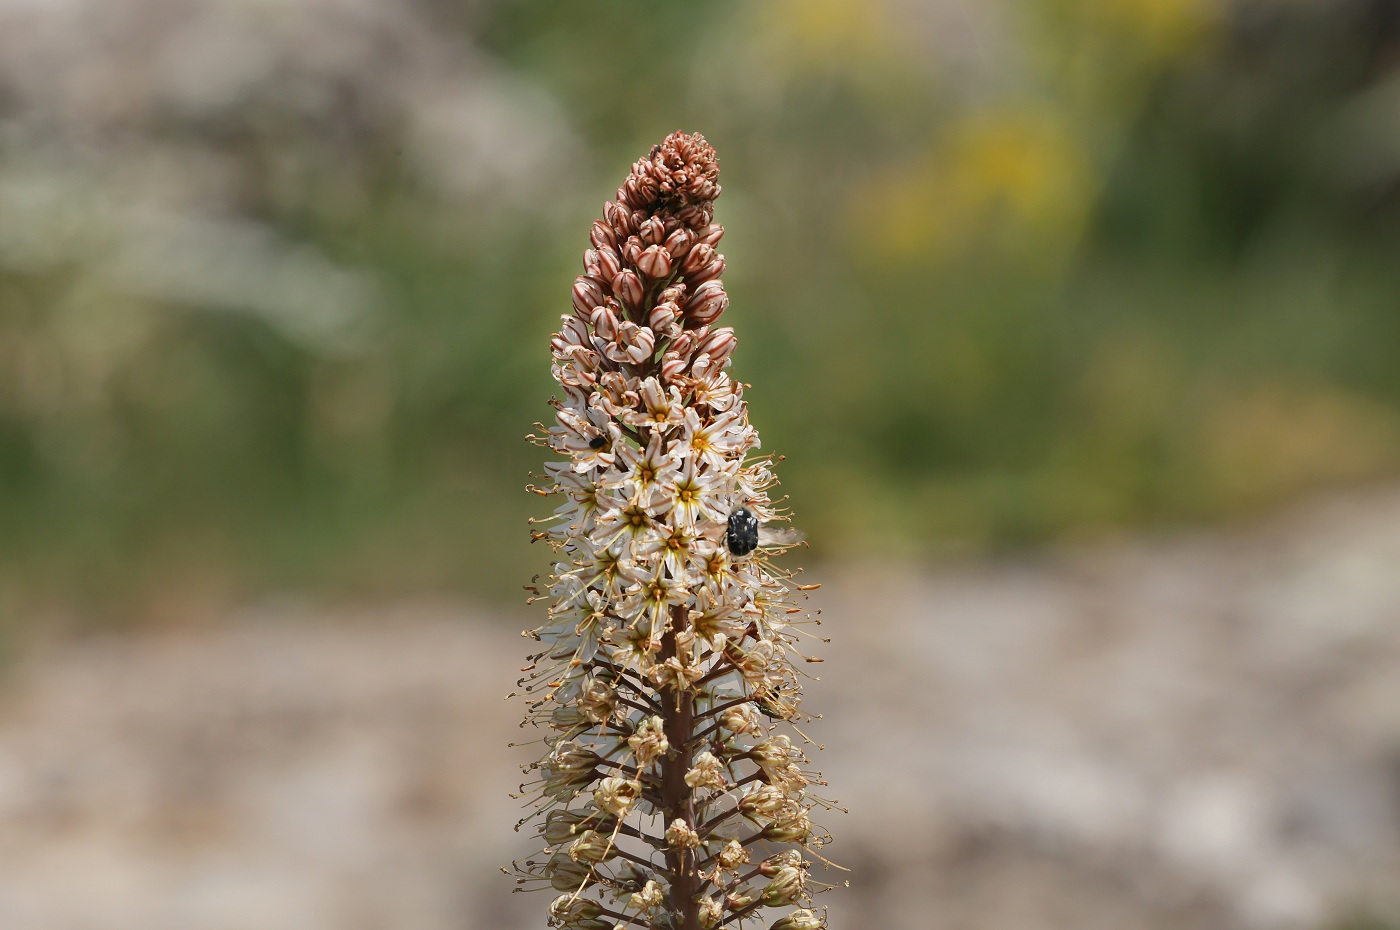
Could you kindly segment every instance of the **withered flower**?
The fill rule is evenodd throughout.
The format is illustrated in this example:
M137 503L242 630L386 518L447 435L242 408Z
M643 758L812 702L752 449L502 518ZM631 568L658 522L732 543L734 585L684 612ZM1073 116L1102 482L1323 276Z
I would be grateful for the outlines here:
M769 560L795 539L771 493L777 481L747 415L742 386L727 373L736 342L732 328L716 325L728 306L713 202L720 192L715 152L702 136L676 132L639 161L592 229L571 306L552 342L553 374L562 389L553 422L535 439L564 458L546 464L547 486L530 490L561 501L539 538L557 553L551 576L537 597L551 601L547 623L526 633L542 644L522 682L530 701L527 720L546 729L544 759L529 766L545 854L515 865L522 883L567 891L549 909L551 927L641 927L700 930L757 919L762 908L798 906L772 926L819 930L825 921L806 906L820 885L807 876L828 836L812 823L813 808L831 806L810 791L820 783L803 750L779 730L800 722L798 672L797 628L816 619L794 603L809 588Z

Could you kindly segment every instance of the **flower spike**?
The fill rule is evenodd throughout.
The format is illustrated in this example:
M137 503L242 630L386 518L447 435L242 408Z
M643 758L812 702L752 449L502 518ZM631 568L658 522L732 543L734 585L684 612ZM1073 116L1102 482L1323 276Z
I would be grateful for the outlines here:
M539 537L554 549L555 563L545 586L551 605L546 623L527 634L543 646L526 667L527 722L547 729L545 758L526 767L544 852L515 865L522 887L549 887L560 893L548 910L551 928L605 930L627 926L691 930L743 925L766 908L785 908L770 925L790 930L821 930L825 919L809 908L819 884L807 876L828 838L812 817L832 805L809 792L821 779L789 735L799 712L797 628L815 618L795 603L814 585L791 586L792 573L772 567L769 557L801 540L771 499L773 457L758 455L759 437L749 422L741 384L726 373L737 341L732 328L716 325L728 306L713 202L720 192L716 154L702 136L676 132L637 162L592 229L568 314L551 340L552 373L563 391L543 440L562 459L545 466L551 485L529 489L560 501Z

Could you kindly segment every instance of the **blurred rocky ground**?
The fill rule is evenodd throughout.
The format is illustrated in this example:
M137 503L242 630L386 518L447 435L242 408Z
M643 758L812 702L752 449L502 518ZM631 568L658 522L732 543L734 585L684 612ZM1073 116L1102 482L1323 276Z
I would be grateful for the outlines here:
M808 731L828 746L818 761L850 813L828 823L838 842L827 851L850 869L851 889L826 896L833 928L1282 930L1385 926L1400 910L1400 491L1322 500L1252 528L1069 547L1015 561L936 566L824 566L821 602L833 641L806 703L826 716ZM510 829L519 809L507 796L530 749L509 749L521 707L504 699L526 647L515 632L527 616L499 616L462 602L339 608L288 601L251 606L210 623L54 642L21 655L4 674L0 699L0 926L10 930L428 930L543 926L544 896L514 896L497 867L532 845Z

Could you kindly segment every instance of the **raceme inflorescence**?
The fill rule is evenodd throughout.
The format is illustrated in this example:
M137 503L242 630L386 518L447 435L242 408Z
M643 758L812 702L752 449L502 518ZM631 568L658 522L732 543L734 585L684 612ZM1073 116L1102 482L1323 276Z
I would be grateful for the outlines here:
M720 192L715 152L702 136L677 132L638 161L592 231L569 313L552 339L553 375L561 387L553 423L531 438L564 457L547 465L544 485L529 490L561 501L536 538L555 549L552 575L529 589L551 604L546 622L525 634L540 643L520 684L528 702L526 721L546 729L543 758L527 766L523 791L545 848L514 866L521 889L553 888L548 924L567 930L609 930L631 926L683 930L755 925L780 930L823 929L824 913L811 909L812 894L827 887L809 874L829 836L813 817L835 806L812 792L821 782L804 751L799 681L808 662L799 640L819 618L798 604L810 588L770 560L800 539L774 498L773 457L761 455L739 384L727 372L736 341L732 328L715 325L728 306L713 202Z

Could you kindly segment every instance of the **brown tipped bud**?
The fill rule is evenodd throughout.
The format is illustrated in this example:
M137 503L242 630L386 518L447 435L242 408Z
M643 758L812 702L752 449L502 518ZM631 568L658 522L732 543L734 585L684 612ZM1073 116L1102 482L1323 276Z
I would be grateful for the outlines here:
M825 920L810 909L797 909L771 925L770 930L825 930Z
M645 247L639 236L631 236L624 243L621 250L621 256L627 262L635 266L639 261Z
M629 269L625 269L612 279L613 294L622 302L624 308L630 311L640 306L644 293L643 285L635 272Z
M706 325L718 319L727 308L729 299L723 288L721 280L711 280L700 286L686 303L684 311L687 321L693 325Z
M615 249L607 247L597 250L598 268L597 276L605 280L611 281L622 268L620 257Z
M582 316L588 316L592 309L602 304L604 300L604 293L600 285L590 277L580 275L576 280L573 290L573 306L575 311Z
M556 809L547 814L543 835L550 846L571 840L581 834L584 830L578 825L591 820L595 826L600 819L597 812L560 810Z
M664 242L665 247L675 260L682 260L696 241L693 233L687 229L681 228L671 233Z
M577 346L585 346L589 344L586 324L576 316L561 316L561 329L559 335L567 344Z
M732 327L723 327L714 330L704 337L696 349L696 354L707 354L717 366L729 358L737 344L737 340Z
M577 862L599 863L615 857L618 851L611 836L592 830L586 830L568 846L568 855Z
M685 331L673 339L669 351L689 361L695 346L699 338L695 331Z
M594 309L590 315L589 320L597 334L605 340L612 340L617 336L619 321L614 309L606 303Z
M590 234L590 242L596 249L615 248L617 244L617 238L612 228L606 223L600 220L594 220Z
M717 257L705 267L687 277L687 281L693 286L697 286L721 276L725 268L725 262L722 255Z
M699 240L700 241L712 247L716 246L724 233L723 227L718 224L710 224L707 228L700 233Z
M655 180L645 175L640 176L634 175L625 181L623 186L619 191L619 197L629 206L639 211L653 204L656 200L657 188Z
M700 243L692 248L687 255L682 267L682 272L688 276L693 274L706 267L714 261L717 254L709 244Z
M550 727L561 730L569 730L582 725L585 721L577 707L570 705L556 707L550 717Z
M635 228L631 218L631 211L614 201L609 201L604 206L604 216L608 225L613 230L614 242L625 238L633 233Z
M602 908L597 901L574 894L566 894L558 897L549 906L552 926L566 927L570 930L582 926L581 922L596 919L602 914Z
M689 362L688 358L668 352L664 357L659 371L660 379L664 382L671 382L683 374Z
M804 880L802 874L796 870L787 870L767 884L760 894L760 899L765 906L774 907L793 903L801 897L804 889Z
M643 273L655 279L663 278L669 275L671 268L672 260L670 255L661 245L652 245L643 252L639 257L636 264Z
M680 316L680 310L674 303L664 302L656 305L650 312L647 319L647 325L656 332L662 332Z
M542 870L549 879L551 886L556 890L567 892L574 892L594 882L592 870L588 865L571 860L565 851L561 850L552 857Z
M764 860L759 864L758 871L762 876L771 878L786 870L804 868L804 863L800 853L795 850L786 850Z
M784 843L800 843L805 841L811 834L812 825L806 813L802 812L792 818L771 823L762 831L762 836L766 839Z
M638 233L642 240L648 245L657 245L665 240L665 224L660 218L653 216L641 224Z

